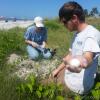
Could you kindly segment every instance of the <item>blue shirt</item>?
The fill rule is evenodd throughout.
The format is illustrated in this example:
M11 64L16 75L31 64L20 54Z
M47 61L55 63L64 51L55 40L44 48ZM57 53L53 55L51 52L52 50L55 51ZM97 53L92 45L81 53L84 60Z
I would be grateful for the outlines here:
M44 42L42 41L47 41L47 31L45 27L44 27L38 32L36 31L36 27L34 26L30 26L25 33L24 36L25 39L28 40L35 42L40 45Z

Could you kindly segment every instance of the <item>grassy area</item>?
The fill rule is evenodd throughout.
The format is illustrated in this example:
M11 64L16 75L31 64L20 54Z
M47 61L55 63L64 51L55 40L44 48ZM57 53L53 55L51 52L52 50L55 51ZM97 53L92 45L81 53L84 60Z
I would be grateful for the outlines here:
M18 95L16 91L16 87L23 81L21 80L16 77L11 77L9 73L11 73L11 72L14 67L15 66L9 66L6 64L7 58L11 53L16 53L21 55L22 56L26 55L25 46L23 35L24 35L25 29L17 28L13 28L15 29L5 30L0 31L0 62L0 100L18 100ZM48 47L53 48L57 48L57 56L62 57L63 57L68 50L72 36L72 33L69 32L64 28L62 24L60 24L58 20L48 20L45 22L47 29L48 27ZM93 19L87 19L88 23L89 23L95 26L99 29L100 29L100 18L99 20ZM77 98L82 98L78 96L75 100L81 100ZM60 100L64 100L62 99L57 99ZM100 89L100 86L98 86L99 87ZM86 99L89 100L91 99ZM73 96L72 94L71 96ZM23 99L25 100L25 98Z
M90 17L86 19L86 22L91 25L95 26L96 28L100 30L100 18L96 18Z
M16 95L15 88L17 84L17 81L19 81L15 78L10 77L9 74L13 68L15 66L9 66L6 64L7 58L11 53L17 53L23 55L25 54L25 45L23 39L23 34L22 34L24 31L24 29L16 28L12 29L7 31L5 30L0 31L0 100L14 100L16 99Z
M66 27L63 27L63 26L59 21L55 20L50 20L52 21L48 21L46 22L46 26L48 29L48 43L49 47L56 48L57 48L57 55L59 56L63 56L68 50L70 43L72 35L72 33L71 33L64 28Z

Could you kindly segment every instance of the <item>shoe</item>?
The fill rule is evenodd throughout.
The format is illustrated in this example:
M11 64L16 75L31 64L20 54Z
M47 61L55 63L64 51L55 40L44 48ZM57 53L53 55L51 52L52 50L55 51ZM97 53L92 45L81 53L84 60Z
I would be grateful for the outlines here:
M49 51L50 53L50 49L49 48L45 48L44 51L44 53L47 53Z
M51 55L54 56L56 53L56 49L55 49L51 51Z

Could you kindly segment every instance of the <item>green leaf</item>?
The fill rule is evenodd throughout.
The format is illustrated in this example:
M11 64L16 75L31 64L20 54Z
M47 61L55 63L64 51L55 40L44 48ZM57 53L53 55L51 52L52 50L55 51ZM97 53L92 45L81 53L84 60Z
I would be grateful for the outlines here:
M74 99L77 100L81 100L81 98L78 94L77 97L76 95Z
M57 96L56 99L57 100L63 100L65 99L61 96Z
M39 91L42 91L42 86L40 84L39 89Z
M60 92L61 91L63 90L63 86L61 84L57 84L57 88Z
M100 98L100 90L93 90L92 93L94 99L95 97L95 100L99 100Z
M100 89L100 83L99 81L96 85L95 89Z
M32 91L33 89L31 84L27 84L27 86L31 93L32 93Z
M49 94L49 91L47 89L43 94L44 98L45 97Z
M40 91L36 91L37 94L40 99L41 97L41 92Z
M33 86L34 86L35 82L35 77L34 76L30 76L30 79Z
M21 88L22 92L25 92L25 85L23 84L21 84Z

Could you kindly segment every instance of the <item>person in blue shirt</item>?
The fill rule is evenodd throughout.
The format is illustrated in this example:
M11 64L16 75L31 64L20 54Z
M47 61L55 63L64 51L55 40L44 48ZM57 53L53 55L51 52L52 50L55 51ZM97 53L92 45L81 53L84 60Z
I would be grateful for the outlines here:
M25 41L28 45L27 47L27 51L29 56L29 58L34 60L38 59L41 54L44 58L47 58L45 59L51 58L52 55L51 54L50 50L49 50L45 48L47 40L47 30L44 25L43 20L43 18L38 16L39 17L35 17L34 20L34 25L29 27L28 28L24 35Z

